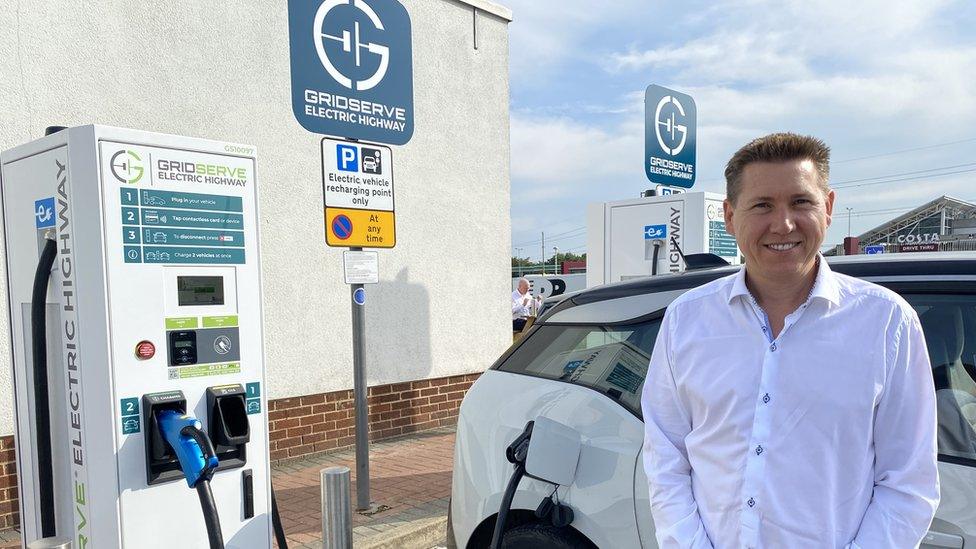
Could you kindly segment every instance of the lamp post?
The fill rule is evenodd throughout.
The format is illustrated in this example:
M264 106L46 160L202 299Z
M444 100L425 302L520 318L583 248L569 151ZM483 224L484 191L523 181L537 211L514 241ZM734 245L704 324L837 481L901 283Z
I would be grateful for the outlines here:
M516 261L518 265L518 270L519 276L521 279L522 273L521 257L521 252L522 248L517 246L516 251Z
M847 207L846 209L848 213L848 229L847 236L850 237L851 235L851 216L853 209L852 207Z
M554 274L559 274L558 271L558 247L554 246L553 248L554 254Z

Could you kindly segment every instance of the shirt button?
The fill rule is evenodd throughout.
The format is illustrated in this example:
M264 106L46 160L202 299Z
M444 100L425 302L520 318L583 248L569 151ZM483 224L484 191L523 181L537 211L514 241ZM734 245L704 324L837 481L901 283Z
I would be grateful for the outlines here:
M762 400L764 404L768 404L770 402L771 398L769 394L767 392L762 398Z
M747 504L750 508L755 506L756 501L752 498L750 498L747 502Z
M764 450L762 446L758 444L755 451L757 455L761 455L762 454Z
M778 344L775 343L771 344L770 349L771 352L775 352L777 349L777 345Z

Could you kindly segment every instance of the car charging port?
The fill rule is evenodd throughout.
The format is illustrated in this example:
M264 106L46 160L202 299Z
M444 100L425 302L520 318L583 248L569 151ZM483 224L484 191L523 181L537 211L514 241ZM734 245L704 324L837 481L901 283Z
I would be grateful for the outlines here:
M249 421L247 416L245 390L243 386L238 384L211 387L207 389L208 432L214 444L217 455L220 461L220 469L229 469L243 466L246 462L246 446L250 439Z
M142 395L143 420L147 428L146 445L145 443L146 454L147 484L152 485L179 479L184 477L178 458L174 450L165 440L159 421L159 416L162 411L169 410L182 414L186 414L186 399L181 390Z

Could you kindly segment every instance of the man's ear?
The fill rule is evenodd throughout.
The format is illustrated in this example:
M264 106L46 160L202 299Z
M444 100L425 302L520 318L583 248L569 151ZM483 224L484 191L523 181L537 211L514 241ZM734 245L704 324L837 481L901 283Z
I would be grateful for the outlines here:
M726 232L735 237L735 231L733 221L733 207L730 201L727 198L723 203L723 214L725 222L725 228Z
M829 227L831 223L832 219L832 215L835 198L835 192L831 189L827 194L825 198L825 206L827 217L827 226Z

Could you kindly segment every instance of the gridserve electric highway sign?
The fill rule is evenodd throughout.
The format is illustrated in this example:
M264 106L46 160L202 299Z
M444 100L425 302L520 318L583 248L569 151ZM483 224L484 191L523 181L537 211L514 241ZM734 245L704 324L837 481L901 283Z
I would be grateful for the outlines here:
M656 85L649 85L645 93L645 145L644 166L646 175L651 182L666 185L688 188L692 187L696 176L696 106L693 99L688 95Z
M307 130L316 133L397 145L410 141L414 127L411 26L407 10L397 0L288 0L291 66L292 107L297 121Z

